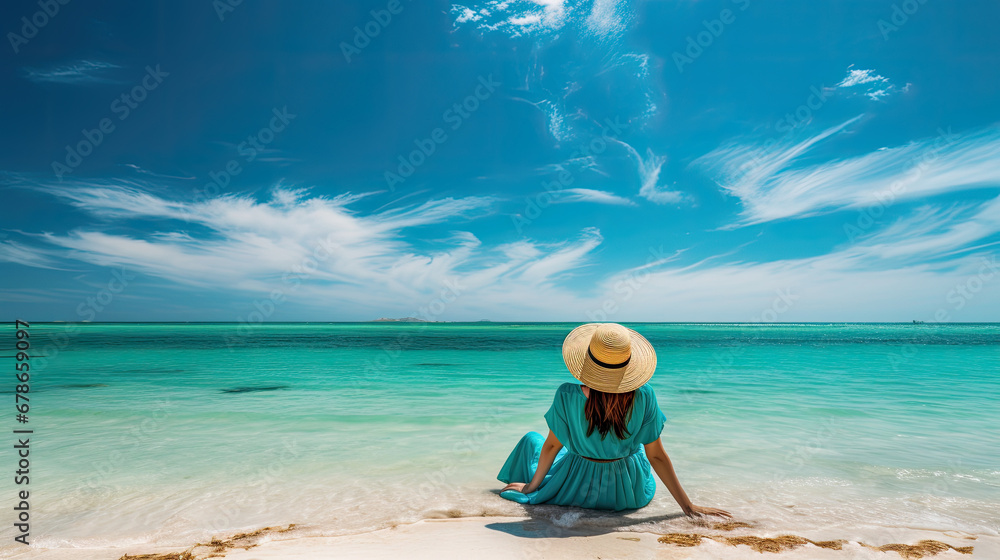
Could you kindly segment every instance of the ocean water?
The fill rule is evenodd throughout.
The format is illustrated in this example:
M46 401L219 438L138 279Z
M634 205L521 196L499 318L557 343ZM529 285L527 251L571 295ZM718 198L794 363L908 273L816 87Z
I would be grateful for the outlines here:
M566 526L594 526L667 532L684 526L677 506L661 483L651 506L622 515L542 507L527 508L499 498L496 473L520 436L531 429L545 433L543 416L559 383L573 380L561 362L560 346L572 324L269 324L251 328L228 324L33 324L30 329L34 358L31 385L31 540L36 546L57 547L187 545L204 538L267 525L298 523L311 534L333 535L360 532L431 517L530 514ZM845 538L875 529L891 541L894 530L913 528L997 536L1000 521L1000 324L629 324L653 342L660 363L651 383L668 418L662 437L684 487L696 504L722 507L766 530L822 531ZM2 489L3 510L12 508L15 485L8 475ZM9 550L12 533L8 525L2 547ZM14 467L9 450L2 461ZM10 397L14 383L0 389Z

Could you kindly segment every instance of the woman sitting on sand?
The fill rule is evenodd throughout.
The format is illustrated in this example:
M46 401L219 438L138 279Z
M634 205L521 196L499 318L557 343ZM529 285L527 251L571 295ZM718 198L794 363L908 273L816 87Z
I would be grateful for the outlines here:
M552 504L618 511L644 507L652 500L656 486L651 470L656 472L686 515L715 515L731 517L726 510L696 506L689 499L682 488L659 438L666 418L658 406L655 394L647 384L657 366L655 352L647 340L635 331L614 323L592 323L577 327L566 338L563 345L563 358L570 372L584 384L566 383L558 388L552 405L544 416L549 428L547 439L537 432L527 433L512 451L498 475L500 481L508 483L499 494L506 499L526 504Z

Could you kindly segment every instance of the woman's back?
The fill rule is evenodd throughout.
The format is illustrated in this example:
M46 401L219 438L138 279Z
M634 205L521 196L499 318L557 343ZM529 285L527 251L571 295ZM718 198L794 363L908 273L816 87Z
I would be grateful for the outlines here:
M564 383L558 388L551 407L545 415L548 426L570 453L590 458L605 459L614 459L623 458L638 452L643 444L650 443L658 438L666 418L659 409L654 392L647 384L636 390L631 413L626 424L628 433L624 439L619 439L612 429L603 436L595 428L588 437L589 423L584 412L588 397L583 393L583 386L573 383Z
M509 490L500 494L505 498L522 503L544 503L600 509L617 510L640 508L648 504L654 495L656 482L642 446L659 438L665 419L657 404L655 394L647 385L636 390L631 413L626 424L628 433L624 439L618 438L612 429L603 438L596 428L588 437L589 426L584 410L587 400L579 384L564 383L557 390L551 406L545 416L549 429L563 445L544 480L536 491L526 494ZM545 438L537 432L530 432L521 439L497 476L503 482L530 480L537 466L541 447Z

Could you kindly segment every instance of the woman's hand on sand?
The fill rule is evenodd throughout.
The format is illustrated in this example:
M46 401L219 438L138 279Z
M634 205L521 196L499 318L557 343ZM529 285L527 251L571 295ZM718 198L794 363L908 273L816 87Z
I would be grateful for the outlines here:
M716 508L714 508L691 505L690 507L685 509L684 512L688 517L713 516L718 516L726 518L732 518L732 515L728 511Z
M504 487L500 492L511 490L518 492L523 493L524 488L529 484L527 483L513 482Z

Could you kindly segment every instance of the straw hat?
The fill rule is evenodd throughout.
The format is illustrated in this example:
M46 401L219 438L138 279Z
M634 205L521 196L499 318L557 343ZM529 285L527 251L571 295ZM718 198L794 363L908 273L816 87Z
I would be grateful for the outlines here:
M564 361L572 375L588 386L601 392L622 393L634 390L646 383L653 375L656 365L655 351L649 342L637 332L615 323L588 323L575 328L567 335L562 348Z

